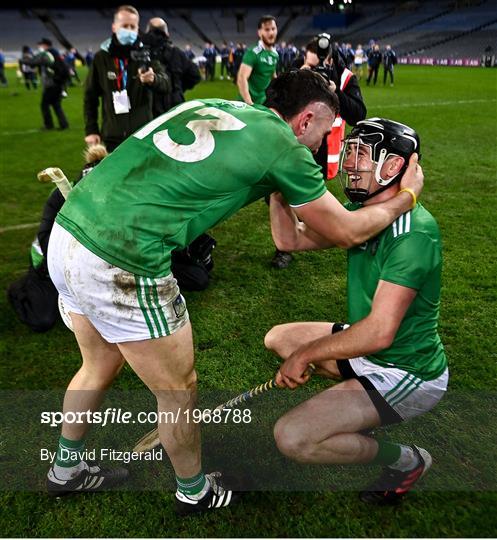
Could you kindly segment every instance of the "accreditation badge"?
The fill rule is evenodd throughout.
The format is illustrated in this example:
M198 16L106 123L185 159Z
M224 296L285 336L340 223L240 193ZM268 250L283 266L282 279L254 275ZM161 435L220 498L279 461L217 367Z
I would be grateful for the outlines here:
M130 109L131 109L130 102L126 89L120 91L116 91L112 92L113 100L114 111L116 115L121 114L129 113Z

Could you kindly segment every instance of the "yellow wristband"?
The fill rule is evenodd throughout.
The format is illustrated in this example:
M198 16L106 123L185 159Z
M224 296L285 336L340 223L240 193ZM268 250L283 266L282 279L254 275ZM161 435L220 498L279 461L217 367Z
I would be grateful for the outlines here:
M417 198L415 192L410 188L403 188L397 193L399 194L403 192L406 192L410 194L412 198L412 204L411 208L413 208L416 206L417 202Z

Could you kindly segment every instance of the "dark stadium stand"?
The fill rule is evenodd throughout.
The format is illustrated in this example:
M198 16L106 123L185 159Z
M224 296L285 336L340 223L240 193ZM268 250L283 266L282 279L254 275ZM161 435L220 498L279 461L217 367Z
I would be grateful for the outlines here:
M426 2L411 0L403 2L376 1L355 3L353 16L345 20L342 13L330 12L329 5L266 5L262 7L220 7L209 9L141 9L142 27L150 17L159 16L167 20L173 40L180 48L190 42L196 54L201 54L206 39L220 46L223 41L253 43L256 39L257 20L262 13L272 13L277 17L280 31L279 39L301 45L321 31L329 31L338 42L367 43L372 39L389 44L401 55L428 55L436 57L480 56L487 45L497 49L496 14L493 0L466 2L442 1ZM45 12L74 46L83 52L91 47L95 52L110 33L112 9L50 9ZM37 15L41 10L25 10L3 9L0 18L0 47L4 50L8 60L13 61L19 57L21 47L26 44L33 46L41 36L50 35L49 31Z

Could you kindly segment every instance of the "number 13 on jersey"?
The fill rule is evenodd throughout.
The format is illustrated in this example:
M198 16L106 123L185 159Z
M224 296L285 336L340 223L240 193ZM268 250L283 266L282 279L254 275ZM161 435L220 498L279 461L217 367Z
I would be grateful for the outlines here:
M186 145L180 144L171 139L167 129L157 131L152 138L154 144L162 153L175 160L188 163L192 163L204 160L212 154L215 148L215 139L211 131L238 131L244 128L246 124L227 112L207 105L199 101L192 101L181 104L172 111L160 116L136 132L133 136L139 139L143 139L157 128L174 117L190 109L200 106L204 106L194 112L198 116L212 116L216 118L201 118L190 120L186 123L186 128L193 132L195 138L192 144Z

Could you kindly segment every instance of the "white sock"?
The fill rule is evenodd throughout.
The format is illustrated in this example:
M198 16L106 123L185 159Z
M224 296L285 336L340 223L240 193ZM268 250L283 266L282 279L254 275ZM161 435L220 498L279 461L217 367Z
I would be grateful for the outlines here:
M84 461L80 461L80 463L74 466L70 467L63 467L54 463L53 468L54 474L57 479L65 481L70 480L78 475L82 470L88 469L88 465Z
M403 445L400 445L401 450L401 454L398 460L394 464L389 465L389 469L390 468L404 472L414 469L419 463L419 459L417 455L411 447Z

